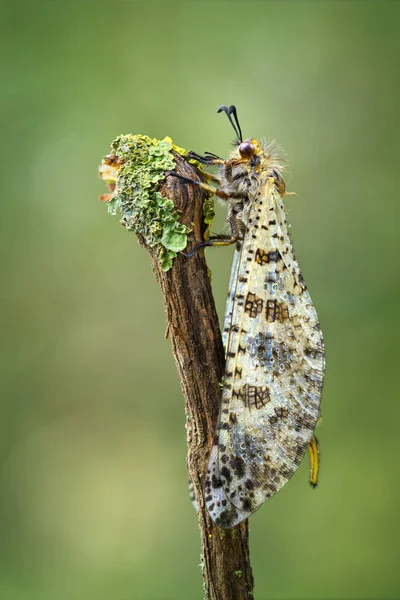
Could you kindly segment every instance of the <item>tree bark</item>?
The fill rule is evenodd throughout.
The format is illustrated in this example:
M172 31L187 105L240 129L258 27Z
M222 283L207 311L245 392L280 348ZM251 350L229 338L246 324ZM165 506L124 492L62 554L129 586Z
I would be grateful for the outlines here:
M247 521L231 529L223 530L216 526L210 518L205 506L204 495L204 475L206 471L221 399L220 383L224 373L224 352L219 325L203 250L199 250L192 258L188 259L179 254L169 272L160 271L156 249L147 248L151 258L153 270L162 290L167 320L167 332L170 338L185 402L188 450L187 465L199 509L198 515L201 540L201 552L206 600L248 600L253 598L253 580L250 559ZM202 208L205 194L199 187L185 182L173 176L167 176L161 188L162 195L172 200L181 214L181 221L193 230L188 237L188 252L203 235ZM176 172L193 179L200 179L197 170L180 156L175 154Z

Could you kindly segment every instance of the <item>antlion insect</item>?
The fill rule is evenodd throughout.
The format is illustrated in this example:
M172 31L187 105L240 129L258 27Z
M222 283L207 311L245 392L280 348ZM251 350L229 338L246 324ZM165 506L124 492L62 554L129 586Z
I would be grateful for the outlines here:
M193 255L200 247L236 244L224 325L224 337L226 353L226 366L221 406L205 481L206 504L213 521L222 528L229 528L244 520L283 487L297 469L308 448L311 460L310 483L316 486L318 470L318 445L313 433L318 420L325 364L323 339L316 312L297 263L288 231L283 198L287 194L282 176L284 161L281 153L274 143L263 143L253 138L243 141L235 107L221 106L217 112L225 112L236 134L235 149L226 161L209 152L203 157L191 151L187 156L205 165L220 165L217 187L182 178L200 186L228 203L229 208L228 219L232 235L216 236L198 244L189 255Z

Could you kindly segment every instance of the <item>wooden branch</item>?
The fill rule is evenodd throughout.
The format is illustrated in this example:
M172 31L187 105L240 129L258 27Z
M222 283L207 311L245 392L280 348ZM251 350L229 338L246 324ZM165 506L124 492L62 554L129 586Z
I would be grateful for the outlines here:
M224 373L224 353L216 311L203 250L198 251L192 258L186 259L180 254L175 260L172 268L167 272L160 271L156 249L147 248L151 258L153 270L163 293L169 334L184 397L187 422L187 434L188 452L187 464L199 509L198 515L201 538L201 550L206 600L248 600L253 598L253 580L250 562L247 520L232 529L222 530L212 522L205 507L204 494L204 475L206 471L222 393L220 383ZM188 250L203 237L202 207L205 196L201 189L169 175L161 187L162 195L172 200L182 215L181 221L193 230L189 237ZM179 155L174 154L177 172L192 179L199 179L198 172Z

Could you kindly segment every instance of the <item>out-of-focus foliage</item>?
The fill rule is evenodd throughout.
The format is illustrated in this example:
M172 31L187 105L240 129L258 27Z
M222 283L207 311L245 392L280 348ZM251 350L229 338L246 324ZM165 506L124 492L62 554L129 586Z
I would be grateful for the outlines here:
M124 2L21 2L3 5L1 24L3 185L1 230L2 270L2 355L0 509L0 597L10 600L202 599L198 527L187 494L185 423L183 403L168 340L164 340L165 320L160 294L146 253L96 199L106 190L96 170L112 139L122 133L144 134L161 140L167 134L182 148L228 156L233 133L226 119L214 111L221 104L236 104L244 136L276 138L286 150L292 175L287 178L287 189L298 194L287 199L294 247L323 326L327 351L327 372L319 437L321 448L321 479L316 492L307 485L308 467L305 461L290 483L251 518L251 543L257 598L399 598L398 542L400 486L398 478L398 369L399 351L398 182L399 4L395 2ZM232 248L207 250L219 311L224 307ZM214 232L223 230L225 211L219 207Z

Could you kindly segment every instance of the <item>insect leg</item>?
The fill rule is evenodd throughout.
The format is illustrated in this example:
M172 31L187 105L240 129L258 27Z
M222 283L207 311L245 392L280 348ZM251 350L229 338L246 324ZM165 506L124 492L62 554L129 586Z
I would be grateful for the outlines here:
M192 257L197 251L199 249L203 247L214 246L225 246L235 244L239 239L239 224L235 213L231 213L229 217L229 221L231 229L231 235L222 235L212 236L209 240L200 242L196 245L190 253L186 254L182 252L183 255L188 258ZM175 171L170 171L168 174L176 177L186 182L196 185L202 189L225 200L229 199L230 195L220 189L214 187L198 180L183 176ZM233 197L243 197L242 193L238 194L234 194Z
M210 194L215 195L225 200L229 199L229 195L224 191L207 184L198 180L183 176L175 171L170 171L168 174L176 177L188 183L199 186L202 189L206 191Z
M187 258L191 258L199 249L203 247L218 246L226 246L231 245L239 241L239 230L237 218L235 214L233 214L229 217L229 221L231 228L231 235L225 235L223 234L210 237L210 239L199 243L194 247L190 253L186 254L182 253Z
M207 179L210 181L214 181L218 185L222 184L220 178L213 174L209 173L207 173Z
M216 155L208 152L204 153L208 156L202 156L192 151L188 151L184 159L193 159L202 164L209 165L215 165L226 164L226 161L225 161Z
M309 479L311 486L315 488L318 482L319 464L319 444L317 438L314 436L312 436L308 447L310 458L310 479Z
M220 157L214 153L208 151L207 150L204 154L214 158L215 159L222 160L221 157Z

